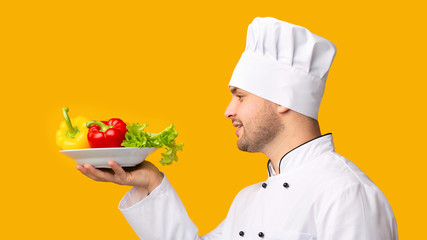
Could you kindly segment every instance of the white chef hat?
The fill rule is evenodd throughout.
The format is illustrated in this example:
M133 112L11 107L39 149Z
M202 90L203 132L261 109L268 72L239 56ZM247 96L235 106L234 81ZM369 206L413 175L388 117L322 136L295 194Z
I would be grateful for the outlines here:
M314 34L302 27L285 22L269 17L264 18L256 17L248 27L246 48L233 72L229 85L239 88L317 120L320 105L329 69L336 53L336 46L328 40Z

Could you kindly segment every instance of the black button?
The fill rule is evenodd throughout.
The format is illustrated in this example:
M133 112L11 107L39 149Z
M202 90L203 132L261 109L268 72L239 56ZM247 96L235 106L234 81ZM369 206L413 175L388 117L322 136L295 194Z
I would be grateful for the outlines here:
M264 182L262 185L263 188L266 188L267 186L266 182L265 184Z
M289 184L285 182L283 185L283 187L288 188L289 188Z
M244 236L244 232L242 230L241 232L240 230L239 235L243 237Z
M263 232L259 232L258 236L261 238L265 237L264 236L264 233Z

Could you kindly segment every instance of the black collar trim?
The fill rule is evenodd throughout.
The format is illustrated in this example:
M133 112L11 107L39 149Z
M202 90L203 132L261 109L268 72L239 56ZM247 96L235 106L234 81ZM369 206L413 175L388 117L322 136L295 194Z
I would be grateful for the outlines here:
M302 146L319 138L329 135L333 134L332 133L328 133L323 135L322 135L312 139L292 149L285 154L280 160L278 166L279 173L277 174L280 174L280 169L281 163L285 156L294 150ZM267 163L267 167L269 176L271 176L270 168L269 167L269 163L271 162L270 158L269 161Z
M270 165L271 160L269 159L267 163L268 176L269 175L271 178Z

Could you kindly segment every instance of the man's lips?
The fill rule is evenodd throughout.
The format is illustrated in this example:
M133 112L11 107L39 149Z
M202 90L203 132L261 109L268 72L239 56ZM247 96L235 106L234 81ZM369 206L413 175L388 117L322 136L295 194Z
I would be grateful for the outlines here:
M243 124L240 122L236 120L232 121L232 123L234 127L241 127Z
M240 130L240 128L237 128L235 132L235 133L238 137L238 134Z
M235 121L233 121L233 126L238 128L236 130L235 132L237 136L238 134L238 133L243 125L242 123Z

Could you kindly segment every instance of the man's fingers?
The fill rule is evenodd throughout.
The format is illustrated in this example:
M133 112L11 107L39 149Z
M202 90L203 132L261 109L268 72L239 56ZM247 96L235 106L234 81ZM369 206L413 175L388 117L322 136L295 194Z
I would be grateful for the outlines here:
M111 167L115 174L115 177L119 179L120 182L117 183L121 184L126 184L127 180L127 177L128 173L126 173L122 167L115 162L113 161L109 161L108 163L110 167Z
M94 180L96 180L95 177L96 176L94 176L82 165L77 165L76 167L81 173L90 178Z
M84 169L82 165L78 164L80 165L77 165L76 167L79 171L83 173Z
M112 173L107 170L104 171L96 168L89 164L85 164L84 166L84 170L86 171L85 175L92 179L96 181L110 182L114 182L114 177Z
M83 165L77 165L76 168L83 174L92 179L96 181L107 182L112 182L121 185L125 185L134 186L138 183L139 186L144 186L148 185L153 174L152 173L159 170L155 166L148 162L144 161L143 163L131 168L126 168L126 170L114 161L109 161L108 164L111 168L103 169L98 169L87 163Z

